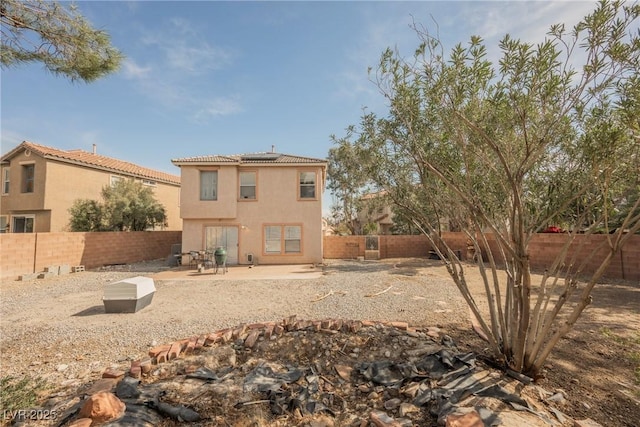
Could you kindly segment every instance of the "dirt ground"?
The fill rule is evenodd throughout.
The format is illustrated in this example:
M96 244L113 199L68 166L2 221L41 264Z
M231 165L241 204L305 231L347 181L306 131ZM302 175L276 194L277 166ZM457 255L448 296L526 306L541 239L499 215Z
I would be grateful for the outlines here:
M592 419L604 426L640 426L640 284L629 281L602 280L592 291L592 302L585 310L571 332L561 340L549 357L541 379L536 383L548 390L560 389L566 392L568 401L561 411L575 419ZM456 337L463 342L468 342L471 348L481 354L484 343L466 329L457 330ZM483 295L480 278L475 272L466 277L476 291ZM540 276L536 275L533 284L539 283Z
M538 385L546 390L562 390L567 398L559 409L573 419L591 419L605 426L635 427L640 425L640 283L610 281L596 285L592 294L593 300L574 328L558 345L550 357ZM480 355L487 355L486 344L471 330L469 322L451 321L464 316L444 316L440 324L412 324L417 328L437 327L453 338L459 348ZM412 277L427 277L436 282L450 280L445 268L431 260L417 259L380 261L380 271L411 271ZM331 364L339 363L334 347L345 349L342 345L356 338L348 335L320 334L314 339L313 347L326 349L325 356L312 362ZM237 409L230 402L228 407L217 407L211 417L222 419L232 413L237 415L234 423L206 424L200 425L232 425L273 426L294 424L269 423L270 416L265 413L261 423L256 422L262 407L257 405L249 418L242 421ZM306 353L310 346L273 347L266 341L260 357L272 358L274 362L282 362L286 359L296 360L313 359L315 353ZM24 314L25 318L17 321L13 327L20 327L19 323L36 324L59 316L49 307L39 312ZM307 319L311 311L305 311L301 304L326 294L326 289L308 290L309 294L302 294L303 286L297 288L300 298L292 305L301 307L303 318ZM477 271L471 268L465 273L470 286L480 302L484 289ZM371 351L385 353L390 343L376 337L367 344L360 343L361 350L367 350L369 346L374 345ZM3 298L21 290L18 282L2 286ZM249 363L250 356L238 356L238 363ZM60 306L59 310L77 311L76 307ZM152 315L144 310L137 314L141 316ZM324 273L331 274L330 264ZM3 360L7 355L7 347L3 351ZM159 301L154 303L158 308L162 307ZM85 321L98 317L90 315ZM137 350L145 353L146 347ZM268 286L275 286L275 281Z

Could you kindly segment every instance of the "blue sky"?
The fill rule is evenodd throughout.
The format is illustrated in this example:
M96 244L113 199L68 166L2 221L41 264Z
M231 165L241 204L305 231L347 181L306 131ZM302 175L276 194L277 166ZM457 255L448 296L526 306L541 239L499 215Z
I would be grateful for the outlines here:
M278 152L325 159L332 144L330 135L344 136L346 126L358 123L363 108L383 113L384 101L367 75L367 67L375 66L385 47L396 47L408 57L419 43L410 25L413 20L438 33L447 46L467 41L472 34L482 35L497 60L496 42L505 34L533 42L541 41L551 24L561 22L572 25L595 7L595 2L562 1L550 2L467 2L459 1L437 2L180 2L158 1L104 2L80 1L77 8L97 27L106 31L127 58L119 72L91 84L72 83L64 77L51 75L39 64L3 69L1 79L1 147L3 155L24 140L64 149L83 149L90 152L94 143L99 153L178 175L180 170L170 163L172 158L212 154L233 154L272 150L272 144Z

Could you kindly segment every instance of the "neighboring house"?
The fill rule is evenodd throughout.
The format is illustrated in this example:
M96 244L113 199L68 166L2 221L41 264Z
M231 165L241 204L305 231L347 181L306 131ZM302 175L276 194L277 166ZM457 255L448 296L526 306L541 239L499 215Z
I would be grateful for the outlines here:
M392 234L391 229L394 224L393 219L394 214L389 203L383 200L384 192L368 193L361 197L360 202L360 208L357 214L357 220L356 224L361 234L383 235Z
M317 263L322 262L323 223L322 214L322 194L324 190L327 164L326 160L270 152L225 156L219 155L172 159L173 164L181 168L182 189L180 202L183 224L182 251L214 250L222 246L227 250L227 264L278 264Z
M0 164L0 175L2 179L0 202L0 231L5 232L53 232L68 231L70 216L68 211L76 199L88 199L102 201L102 188L122 179L135 179L153 188L156 199L165 207L169 224L164 230L181 230L182 226L179 213L180 177L140 166L124 161L96 154L95 145L92 153L81 150L61 150L25 141L9 152L2 156Z

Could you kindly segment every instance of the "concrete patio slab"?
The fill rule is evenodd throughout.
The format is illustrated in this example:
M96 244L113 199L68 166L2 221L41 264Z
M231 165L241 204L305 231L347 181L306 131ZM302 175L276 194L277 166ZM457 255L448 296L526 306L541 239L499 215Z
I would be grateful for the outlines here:
M216 275L214 267L200 272L196 269L183 266L160 272L149 276L155 280L225 280L229 281L234 280L270 280L287 279L291 280L306 279L316 279L322 276L323 272L322 267L317 267L311 264L301 264L297 265L268 265L248 266L244 265L232 266L228 266L227 271L224 275L221 268Z

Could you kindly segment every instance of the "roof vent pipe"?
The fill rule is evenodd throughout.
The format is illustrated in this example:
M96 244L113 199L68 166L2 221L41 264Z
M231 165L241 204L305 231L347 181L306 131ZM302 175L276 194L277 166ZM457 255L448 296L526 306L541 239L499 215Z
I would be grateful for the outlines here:
M97 152L97 145L94 143L92 146L92 153L95 155Z
M275 153L275 145L272 145L271 148L271 152L274 153Z

